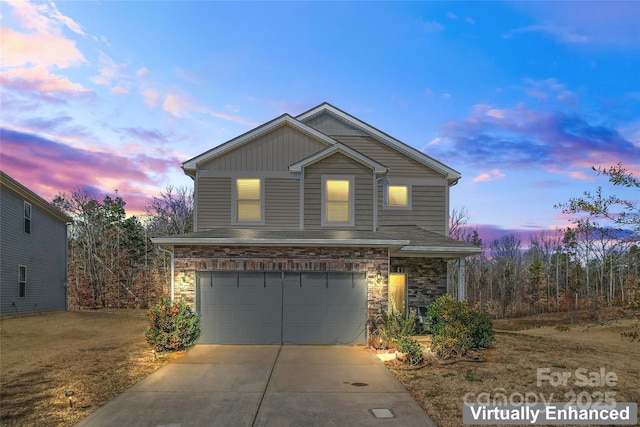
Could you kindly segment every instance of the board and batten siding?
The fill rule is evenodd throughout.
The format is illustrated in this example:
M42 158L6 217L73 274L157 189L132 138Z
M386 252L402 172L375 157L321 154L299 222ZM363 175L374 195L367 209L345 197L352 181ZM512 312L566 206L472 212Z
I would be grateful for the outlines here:
M307 135L286 125L284 125L233 150L199 166L199 170L240 171L287 171L290 165L327 147L326 145Z
M373 175L371 169L354 160L340 153L336 153L305 168L304 187L304 229L310 229L329 228L321 226L322 180L322 175L352 175L355 179L355 219L353 228L341 226L336 228L351 228L359 230L373 230Z
M354 127L349 125L335 117L331 115L325 113L311 118L305 121L305 124L318 130L322 132L334 133L340 131L350 131L359 130Z
M446 185L435 186L417 185L411 185L411 209L406 210L402 209L384 208L382 204L382 186L378 186L378 226L405 225L417 225L425 228L430 231L446 235L447 231L447 226L446 222L448 217L447 211L446 196L447 189Z
M65 310L67 306L66 295L66 257L66 222L52 216L32 201L24 198L3 186L0 195L0 236L0 253L0 315L12 315L45 311ZM18 289L18 274L20 265L27 267L26 298L19 298ZM24 201L31 203L31 234L24 232Z
M243 226L232 223L232 191L233 185L231 177L198 177L197 182L197 209L196 232L214 228L237 228ZM265 224L257 227L270 227L282 229L299 229L299 179L271 178L266 177L264 181L265 189ZM254 224L247 227L256 227Z

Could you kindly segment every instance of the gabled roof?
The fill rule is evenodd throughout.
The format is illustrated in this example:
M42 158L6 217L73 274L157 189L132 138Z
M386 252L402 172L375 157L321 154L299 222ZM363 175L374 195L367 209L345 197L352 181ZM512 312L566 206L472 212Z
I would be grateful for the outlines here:
M381 142L391 147L424 165L437 171L446 177L450 185L455 185L462 175L457 171L414 148L409 146L385 133L326 102L297 116L296 119L303 123L321 114L327 113L347 123L352 126L362 130Z
M63 222L71 222L72 218L67 215L38 195L2 171L0 171L0 186L7 188L28 202L39 207L53 217Z
M375 174L382 174L387 172L387 167L348 147L341 143L336 142L335 144L311 155L289 166L290 172L301 172L302 168L326 158L336 153L340 153L374 170Z
M198 165L209 161L231 151L252 140L260 136L268 133L282 126L287 125L329 146L336 144L338 142L313 128L297 120L288 114L283 114L277 118L266 123L214 148L183 163L182 167L187 175L194 176Z

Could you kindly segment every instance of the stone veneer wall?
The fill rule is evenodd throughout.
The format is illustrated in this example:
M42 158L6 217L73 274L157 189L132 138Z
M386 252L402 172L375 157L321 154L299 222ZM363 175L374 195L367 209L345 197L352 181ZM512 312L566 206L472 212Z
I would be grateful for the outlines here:
M435 258L391 258L391 273L406 273L408 277L408 307L426 306L447 292L447 263L445 259Z
M199 270L230 271L294 271L317 272L327 271L334 272L366 272L368 284L368 304L369 316L375 315L382 304L386 310L388 302L388 248L342 248L276 247L224 247L202 246L179 246L174 248L174 293L176 299L185 300L191 304L195 304L195 272ZM377 271L382 273L382 282L377 283ZM186 272L183 280L182 271Z

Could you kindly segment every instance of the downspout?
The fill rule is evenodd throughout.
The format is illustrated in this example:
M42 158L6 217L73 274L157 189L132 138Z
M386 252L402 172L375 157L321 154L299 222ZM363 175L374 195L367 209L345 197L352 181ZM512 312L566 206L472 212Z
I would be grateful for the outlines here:
M169 253L171 258L171 298L172 304L174 301L174 279L175 281L174 274L174 252L159 246L157 248L164 252Z
M65 222L65 238L64 261L64 269L65 273L64 282L65 306L65 310L69 310L68 291L68 276L69 272L68 265L68 228L71 223L69 222Z

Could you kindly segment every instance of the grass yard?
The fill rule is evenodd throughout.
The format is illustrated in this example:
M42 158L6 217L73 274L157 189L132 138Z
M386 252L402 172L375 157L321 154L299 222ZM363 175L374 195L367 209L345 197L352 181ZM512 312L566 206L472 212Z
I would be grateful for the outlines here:
M462 405L466 394L470 403L476 402L477 395L488 393L492 398L502 393L517 400L521 394L531 402L535 397L538 401L569 402L572 396L581 396L583 403L589 398L595 401L607 392L618 402L640 402L640 342L621 337L621 332L634 330L639 327L640 317L593 321L577 320L571 325L571 320L564 315L553 315L553 325L560 323L570 325L570 330L561 331L552 326L525 329L529 326L547 324L550 320L544 316L493 322L496 328L518 330L497 332L494 348L482 352L486 362L459 362L451 364L441 364L430 358L426 367L414 370L405 370L395 362L386 362L390 369L440 427L457 427L462 425ZM617 375L618 379L616 386L576 386L576 372L577 368L585 368L587 377L593 372L599 373L602 368ZM537 368L549 368L551 373L560 372L572 373L565 386L552 387L547 380L537 385Z
M149 323L147 310L113 310L85 312L59 312L30 315L0 319L0 425L11 425L72 426L102 405L167 362L166 358L156 359L144 338ZM74 392L72 409L65 394L68 390Z

